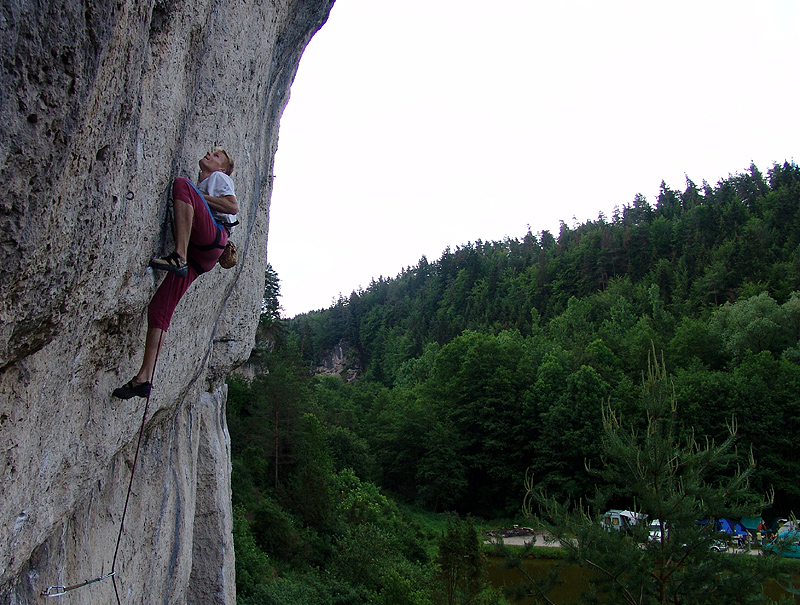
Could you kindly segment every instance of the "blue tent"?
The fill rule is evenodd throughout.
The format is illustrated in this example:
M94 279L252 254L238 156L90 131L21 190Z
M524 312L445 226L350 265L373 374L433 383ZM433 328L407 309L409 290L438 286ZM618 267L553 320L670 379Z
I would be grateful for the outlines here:
M727 519L720 519L717 523L719 531L727 533L734 536L747 536L747 531L741 523L732 521Z

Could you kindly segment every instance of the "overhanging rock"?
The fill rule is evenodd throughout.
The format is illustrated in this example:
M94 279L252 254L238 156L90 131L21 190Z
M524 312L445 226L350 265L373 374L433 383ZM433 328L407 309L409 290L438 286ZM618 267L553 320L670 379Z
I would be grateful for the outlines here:
M0 77L0 172L5 192L0 198L0 504L0 603L42 603L41 592L51 585L74 585L110 572L143 408L141 399L111 400L110 392L135 373L142 355L146 306L161 278L146 268L148 260L168 247L167 207L171 181L177 174L196 178L197 160L216 142L234 155L240 226L234 235L241 262L231 271L218 268L198 279L178 306L158 364L150 410L116 566L116 581L123 603L235 603L230 500L230 450L224 416L226 372L249 357L262 299L272 169L280 119L304 47L326 19L334 0L116 1L56 0L52 2L3 2ZM70 592L69 604L116 603L111 582L101 581Z

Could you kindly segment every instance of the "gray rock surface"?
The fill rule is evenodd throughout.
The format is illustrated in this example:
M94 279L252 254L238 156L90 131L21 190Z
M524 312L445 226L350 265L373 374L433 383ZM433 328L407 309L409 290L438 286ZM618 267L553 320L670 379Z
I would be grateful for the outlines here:
M319 376L339 376L344 377L347 382L351 383L355 381L363 370L361 361L355 350L354 351L346 340L341 340L323 356L315 370L315 374Z
M310 38L325 21L334 0L98 0L3 0L0 10L0 184L0 385L0 603L42 603L41 593L52 585L74 585L110 573L145 400L115 401L109 394L138 370L146 325L146 307L161 278L145 267L150 258L171 248L167 215L171 181L177 174L197 178L197 160L216 142L233 154L241 225L232 237L239 249L239 266L227 271L218 267L198 279L178 306L161 355L114 576L122 603L235 604L230 498L230 448L225 420L225 373L247 358L253 343L263 289L273 159L277 145L278 125L300 57ZM69 592L69 604L117 603L110 579Z

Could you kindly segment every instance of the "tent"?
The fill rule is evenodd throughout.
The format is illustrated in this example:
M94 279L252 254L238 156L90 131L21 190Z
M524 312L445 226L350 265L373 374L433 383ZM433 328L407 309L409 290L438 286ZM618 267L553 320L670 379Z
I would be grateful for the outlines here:
M741 523L726 519L721 519L717 522L719 531L735 536L746 536L748 532L746 528Z
M778 533L782 528L785 524L789 523L788 519L781 517L779 517L772 520L772 521L767 528L773 532ZM791 524L787 529L795 529Z
M756 532L761 531L763 532L767 530L767 526L761 517L744 517L740 519L740 524L747 530L752 533Z

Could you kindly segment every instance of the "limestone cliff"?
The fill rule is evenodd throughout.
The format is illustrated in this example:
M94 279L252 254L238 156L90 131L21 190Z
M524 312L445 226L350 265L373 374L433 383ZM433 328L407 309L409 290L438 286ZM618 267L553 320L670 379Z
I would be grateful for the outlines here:
M171 179L178 174L197 178L197 160L216 142L233 154L241 225L232 237L240 250L240 264L228 272L218 267L198 279L178 306L157 367L152 400L115 571L122 603L235 603L230 500L230 460L225 415L225 372L248 357L254 338L263 287L271 178L279 121L303 49L326 18L334 0L3 0L0 10L0 183L0 498L0 603L42 603L41 592L51 585L74 585L110 572L144 400L111 400L111 390L134 375L141 359L148 302L161 278L145 267L152 256L169 250L167 211ZM62 600L74 604L117 603L111 581L101 581L68 593Z
M363 365L359 356L356 351L352 348L348 342L343 339L323 355L315 370L315 374L319 376L337 376L344 377L347 382L351 383L355 381L363 370Z

